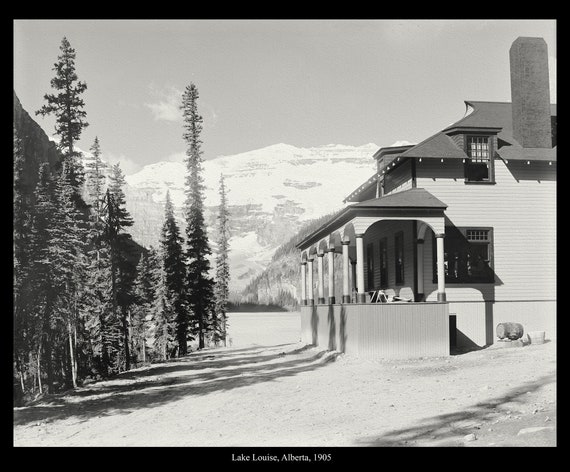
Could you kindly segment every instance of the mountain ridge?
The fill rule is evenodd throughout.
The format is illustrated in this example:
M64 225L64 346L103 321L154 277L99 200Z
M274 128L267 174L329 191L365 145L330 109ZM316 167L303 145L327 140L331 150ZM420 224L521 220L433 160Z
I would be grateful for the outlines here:
M230 286L234 295L240 294L247 284L267 267L276 249L296 234L305 223L340 209L344 206L342 199L376 171L375 161L372 157L379 146L373 143L357 146L333 144L303 148L283 143L232 155L221 156L203 162L205 217L210 244L215 250L217 208L219 204L218 187L220 175L224 175L230 214L230 267L232 275ZM134 236L148 244L157 244L166 191L169 190L179 223L183 226L184 182L186 171L184 162L161 161L146 166L138 172L126 176L127 186L126 190L127 206L135 221L132 231Z

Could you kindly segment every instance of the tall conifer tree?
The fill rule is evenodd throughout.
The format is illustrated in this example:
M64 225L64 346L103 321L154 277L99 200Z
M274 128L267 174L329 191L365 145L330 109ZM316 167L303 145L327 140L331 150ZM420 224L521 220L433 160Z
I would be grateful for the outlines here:
M213 307L213 282L209 275L210 264L207 258L211 253L207 237L204 218L203 198L204 188L202 176L202 154L200 137L203 119L198 113L197 102L199 95L195 84L189 84L183 94L182 103L184 130L183 138L186 142L186 168L185 191L186 195L185 206L186 232L187 284L188 302L195 321L194 331L198 334L199 348L203 348L205 344L204 340L207 328L207 321Z
M128 252L130 248L131 235L124 230L133 225L133 221L126 207L126 201L123 187L126 181L118 163L111 167L111 174L109 178L109 184L106 194L106 236L110 249L111 285L111 300L112 324L120 322L123 338L121 342L124 353L123 362L115 363L115 367L121 367L123 363L126 370L130 370L130 363L128 310L133 298L132 288L137 268L130 262Z
M215 344L221 340L226 347L227 329L227 309L229 297L229 283L230 279L229 256L229 213L223 173L220 177L220 185L219 190L220 200L220 204L217 217L218 221L218 252L216 258L216 276L214 293L215 295L215 315L216 320L214 324L215 328L213 335Z
M52 365L53 335L56 324L55 310L56 298L61 288L54 271L56 267L53 263L53 249L52 245L54 229L57 225L57 208L56 187L50 175L49 164L45 163L39 167L39 176L34 193L35 201L33 212L31 252L31 271L32 277L31 284L33 288L35 311L37 315L33 325L35 329L32 337L32 356L36 365L35 372L37 376L39 393L43 392L43 374L45 370L47 378L48 392L52 391L54 379Z
M29 334L31 326L33 307L33 297L29 279L30 271L31 225L31 213L30 192L27 187L24 171L24 158L22 144L14 126L13 175L13 262L14 269L13 276L13 291L14 339L14 359L15 375L18 379L21 391L19 395L15 391L15 398L22 398L27 389L27 380L30 374L29 358L28 354L30 351Z
M174 211L169 192L167 190L165 208L165 220L162 228L161 237L161 247L164 260L165 281L167 289L167 293L174 312L177 333L178 349L179 356L187 355L187 349L188 327L189 323L185 300L185 285L186 267L184 261L183 246L182 248L183 239L180 235L180 231L174 215Z
M112 289L111 284L110 249L109 242L105 237L105 222L107 218L107 210L105 197L106 179L105 173L106 165L101 158L101 146L97 136L90 149L93 155L93 161L86 165L86 183L88 202L91 206L89 229L89 257L90 265L87 283L88 298L85 309L88 315L86 322L86 328L89 338L89 351L95 364L91 366L105 377L109 374L110 360L107 348L112 343L108 338L113 336L112 324L107 326L106 320L111 310Z
M58 146L67 161L66 177L73 189L73 200L78 206L82 206L81 190L84 180L84 176L82 166L79 160L79 154L75 149L75 143L80 137L82 130L89 125L85 120L86 114L84 109L85 104L81 96L87 88L86 83L78 80L75 65L76 53L65 36L60 45L61 55L58 56L58 60L52 69L57 74L51 80L50 84L57 93L43 95L46 102L36 113L43 116L48 115L55 115L55 134L59 136Z

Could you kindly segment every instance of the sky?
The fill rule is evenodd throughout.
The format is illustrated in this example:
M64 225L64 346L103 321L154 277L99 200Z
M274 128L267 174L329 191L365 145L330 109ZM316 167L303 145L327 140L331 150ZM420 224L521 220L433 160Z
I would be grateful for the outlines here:
M461 118L465 112L465 100L510 102L509 47L518 36L543 37L548 46L552 104L556 102L556 20L14 20L14 89L23 106L50 136L54 131L54 119L33 114L44 104L43 94L53 92L50 85L62 38L66 37L76 51L76 69L79 79L88 84L84 96L88 124L77 146L88 151L97 135L106 161L119 162L127 176L156 161L182 161L185 152L180 105L183 90L193 82L199 91L198 109L203 118L202 147L204 160L284 143L303 148L334 144L358 146L370 143L385 147L402 140L417 143Z

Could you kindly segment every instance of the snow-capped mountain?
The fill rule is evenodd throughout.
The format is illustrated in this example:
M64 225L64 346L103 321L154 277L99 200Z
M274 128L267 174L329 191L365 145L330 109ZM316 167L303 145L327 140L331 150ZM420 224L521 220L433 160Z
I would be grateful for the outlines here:
M379 146L371 143L358 147L332 144L313 148L299 148L285 144L279 144L248 152L216 158L203 163L206 216L209 236L215 251L216 221L220 174L224 175L231 215L230 263L232 292L241 291L250 280L267 266L276 248L293 236L303 222L342 208L342 199L374 173L375 162L372 156ZM126 189L127 205L135 221L131 232L136 240L145 245L157 244L163 217L163 206L167 189L182 221L181 209L184 201L184 182L186 171L184 163L164 161L145 166L141 171L126 177L128 185Z

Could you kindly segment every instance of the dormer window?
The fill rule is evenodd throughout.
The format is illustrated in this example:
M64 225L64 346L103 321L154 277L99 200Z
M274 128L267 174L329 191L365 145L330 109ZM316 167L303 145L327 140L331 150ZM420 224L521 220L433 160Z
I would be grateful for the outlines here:
M493 167L492 146L490 136L474 135L470 136L466 136L466 153L468 157L465 162L465 183L493 183L494 179Z

